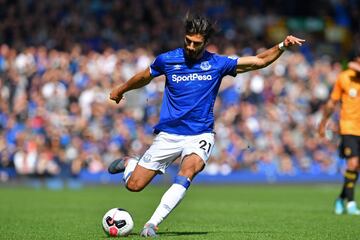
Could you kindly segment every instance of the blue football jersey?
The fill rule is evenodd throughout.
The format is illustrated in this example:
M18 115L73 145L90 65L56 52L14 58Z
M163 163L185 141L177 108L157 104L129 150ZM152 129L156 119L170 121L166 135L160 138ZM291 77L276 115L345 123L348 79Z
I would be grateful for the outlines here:
M162 103L159 121L154 128L156 132L164 131L164 132L182 135L194 135L213 131L214 121L213 109L217 94L223 77L227 75L236 76L236 71L237 59L231 57L223 56L205 51L201 59L195 61L190 61L185 58L185 52L183 48L180 48L164 53L156 57L150 67L151 75L155 77L165 74L166 78L165 88Z

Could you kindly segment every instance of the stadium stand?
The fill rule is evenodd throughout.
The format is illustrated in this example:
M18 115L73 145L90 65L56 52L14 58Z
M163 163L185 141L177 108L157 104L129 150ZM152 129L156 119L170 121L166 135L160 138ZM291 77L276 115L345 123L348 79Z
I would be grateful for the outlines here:
M305 36L309 43L303 46L299 52L286 52L277 62L263 70L239 75L235 78L224 78L215 108L217 138L211 161L202 175L207 176L238 176L242 173L249 178L233 177L240 181L264 179L269 182L279 179L299 179L309 176L314 180L329 180L332 176L339 177L343 161L337 155L337 126L331 122L331 140L324 142L317 141L316 125L319 120L319 106L327 99L330 89L338 74L355 52L360 52L360 28L359 3L355 1L324 1L324 8L317 14L311 6L314 1L302 1L302 7L295 9L293 2L279 1L274 6L266 1L164 1L151 0L145 1L48 1L0 1L0 127L0 181L9 181L26 176L34 178L44 177L57 177L61 179L79 179L102 181L113 181L102 174L113 159L128 155L141 155L152 141L152 126L156 123L161 101L164 79L158 78L142 89L131 92L119 106L109 102L108 95L112 86L126 80L133 74L149 65L156 54L182 45L181 20L189 9L194 9L216 19L220 32L208 49L222 54L242 56L255 53L264 47L273 45L289 33L296 32Z

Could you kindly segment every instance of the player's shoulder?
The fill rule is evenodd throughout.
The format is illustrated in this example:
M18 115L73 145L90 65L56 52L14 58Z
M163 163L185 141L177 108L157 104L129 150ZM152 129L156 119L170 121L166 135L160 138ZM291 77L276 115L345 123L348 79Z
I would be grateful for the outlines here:
M343 82L348 81L353 77L356 75L355 71L354 71L350 69L347 69L343 71L339 74L339 76L338 80Z
M179 48L172 50L162 53L159 55L157 56L163 59L164 60L176 58L183 58L184 56L184 52L182 48Z
M215 53L207 52L210 54L211 58L212 58L218 61L223 61L236 60L239 58L236 56L231 56L223 55Z

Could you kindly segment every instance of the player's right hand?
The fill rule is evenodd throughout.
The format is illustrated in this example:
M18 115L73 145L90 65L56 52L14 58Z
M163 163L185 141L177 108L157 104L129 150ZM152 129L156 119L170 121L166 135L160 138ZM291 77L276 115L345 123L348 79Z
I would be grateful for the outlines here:
M325 137L326 123L326 122L321 121L318 127L318 133L320 138L324 138Z
M115 103L118 104L121 100L122 98L123 100L123 94L119 93L118 89L113 89L110 93L110 97L109 95L110 100L117 102Z

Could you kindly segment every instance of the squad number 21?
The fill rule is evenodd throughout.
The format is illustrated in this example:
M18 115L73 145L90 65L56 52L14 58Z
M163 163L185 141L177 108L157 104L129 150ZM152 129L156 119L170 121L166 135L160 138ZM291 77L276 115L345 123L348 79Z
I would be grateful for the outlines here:
M212 145L210 144L212 143L208 143L204 140L202 140L198 143L200 144L200 148L204 150L205 152L206 150L208 154L209 153ZM208 144L208 149L206 149L206 148Z

